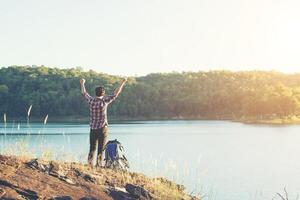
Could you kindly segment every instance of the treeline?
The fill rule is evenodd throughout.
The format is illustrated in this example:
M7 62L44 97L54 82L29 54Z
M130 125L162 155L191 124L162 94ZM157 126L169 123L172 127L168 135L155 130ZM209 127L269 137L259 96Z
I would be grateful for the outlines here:
M109 108L110 117L128 119L164 119L168 118L221 119L238 119L242 117L256 117L260 118L281 117L300 114L300 74L291 75L275 72L254 71L244 72L216 71L204 72L164 73L151 74L140 77L130 77L128 83L119 97ZM88 109L80 93L79 80L82 76L87 80L86 85L90 94L94 95L94 87L100 85L105 86L107 93L111 93L122 78L92 71L83 71L79 68L63 69L43 67L15 66L0 68L0 113L6 113L11 118L25 118L27 114L26 108L33 104L32 115L36 117L42 117L48 114L53 117L82 116L88 116Z

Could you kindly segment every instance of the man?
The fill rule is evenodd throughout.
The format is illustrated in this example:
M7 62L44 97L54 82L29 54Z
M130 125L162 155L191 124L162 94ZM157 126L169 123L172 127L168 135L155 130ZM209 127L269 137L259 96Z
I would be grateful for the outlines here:
M107 110L107 106L113 101L115 100L121 91L128 79L124 78L120 85L115 89L112 95L105 95L105 91L104 87L100 86L95 88L96 97L91 97L87 92L85 86L85 79L80 80L81 89L81 93L82 93L89 106L90 116L90 148L88 158L88 163L92 168L93 164L93 161L97 143L98 143L98 147L96 167L102 167L102 157L104 148L107 142L108 132Z

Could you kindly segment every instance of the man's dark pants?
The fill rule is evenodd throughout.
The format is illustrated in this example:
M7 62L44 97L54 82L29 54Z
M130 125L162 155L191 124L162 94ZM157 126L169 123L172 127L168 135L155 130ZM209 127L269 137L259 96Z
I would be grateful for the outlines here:
M91 166L92 165L94 156L96 150L96 146L98 148L97 155L97 162L96 166L102 166L102 157L105 146L107 142L108 134L108 128L109 127L105 126L99 129L91 129L90 132L90 149L88 157L88 162Z

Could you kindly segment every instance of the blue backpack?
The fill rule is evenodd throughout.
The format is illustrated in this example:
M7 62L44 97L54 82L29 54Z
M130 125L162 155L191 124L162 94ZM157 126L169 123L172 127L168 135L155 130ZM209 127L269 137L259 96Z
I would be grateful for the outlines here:
M105 163L105 167L118 170L123 170L127 171L129 169L129 165L128 161L123 152L123 147L120 142L115 139L108 142L105 147L105 160L104 158Z

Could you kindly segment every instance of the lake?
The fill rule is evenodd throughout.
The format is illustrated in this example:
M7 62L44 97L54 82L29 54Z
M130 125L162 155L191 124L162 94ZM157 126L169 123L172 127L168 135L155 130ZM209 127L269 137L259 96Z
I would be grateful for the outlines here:
M109 139L118 139L124 146L126 155L131 165L131 171L140 172L152 177L165 177L178 183L185 185L188 191L196 194L200 193L206 196L202 199L217 200L248 200L271 199L276 196L277 192L283 193L284 186L289 194L289 199L295 200L300 191L300 126L295 125L283 126L251 125L227 121L197 121L177 120L175 121L134 121L110 124L109 133ZM89 128L87 124L49 124L45 125L33 123L29 126L25 124L9 123L6 127L1 123L0 130L0 152L18 154L25 152L33 153L37 156L44 156L65 161L77 161L86 163L89 146Z

